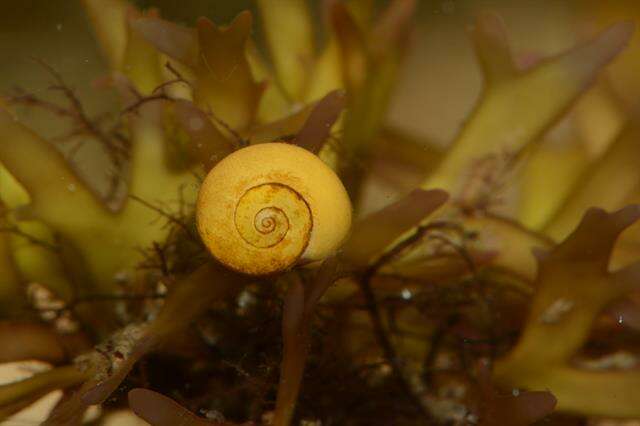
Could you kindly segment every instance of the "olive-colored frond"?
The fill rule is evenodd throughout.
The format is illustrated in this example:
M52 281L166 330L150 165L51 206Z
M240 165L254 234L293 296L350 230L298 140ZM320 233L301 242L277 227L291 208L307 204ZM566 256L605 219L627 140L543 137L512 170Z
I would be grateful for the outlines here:
M51 144L41 138L23 125L7 110L0 108L0 161L19 183L23 186L30 196L34 214L49 224L58 225L68 222L75 212L82 211L87 215L104 215L104 207L98 197L85 182L78 177L62 154Z
M252 14L244 11L227 27L221 27L206 18L199 18L195 31L179 27L174 24L155 18L144 18L133 23L133 27L158 50L190 67L196 77L192 83L195 103L206 112L210 112L227 125L236 130L242 130L254 123L259 105L264 89L264 85L255 81L247 56L248 43L252 24Z
M340 174L354 202L358 203L366 169L371 159L371 145L383 125L392 91L395 86L396 77L405 51L415 8L415 2L411 0L395 0L382 12L370 30L366 32L359 28L355 19L344 4L336 2L331 9L332 26L339 48L343 79L348 95L348 113L345 118L342 141L343 157L340 167ZM355 158L359 159L356 165Z
M609 148L603 156L583 173L576 184L573 192L569 195L545 228L544 232L554 238L559 240L568 235L578 222L583 212L587 209L594 206L606 209L616 209L629 197L640 182L640 171L637 160L640 156L640 132L634 125L630 125Z
M357 266L365 266L376 256L380 255L396 240L404 234L424 221L447 201L448 196L444 191L436 190L429 191L415 190L400 200L370 215L355 223L351 235L345 244L343 255L347 261Z
M570 114L561 121L552 131L547 133L541 143L531 146L531 152L528 152L514 184L519 186L518 219L522 224L533 229L542 230L565 203L568 197L583 185L587 174L618 138L628 123L627 111L623 108L609 86L608 80L600 79L599 83L578 100ZM571 226L577 223L581 210Z
M75 386L82 382L86 377L86 373L80 371L74 366L65 366L49 370L42 373L38 373L26 379L0 386L0 421L4 420L8 417L36 401L50 392L57 390Z
M629 371L587 371L572 365L572 359L585 344L595 319L605 307L638 286L640 279L640 269L637 263L617 272L609 273L608 266L611 252L620 233L640 218L640 206L629 206L612 214L599 209L590 209L585 215L577 229L565 240L549 252L538 252L539 268L535 285L535 293L525 327L516 346L503 358L497 361L493 375L499 384L510 387L533 389L548 389L557 397L559 410L606 417L635 417L639 415L640 401L637 394L627 390L640 386L640 373Z
M197 416L171 399L159 393L147 389L137 388L132 390L128 394L128 399L130 407L135 414L153 426L231 426L235 423L211 421L205 419Z
M315 46L313 24L307 0L256 0L259 9L273 63L276 70L279 82L286 92L288 98L295 102L303 100L305 90L308 85L309 72L313 67L315 60Z
M22 316L20 311L26 309L26 299L24 289L17 270L11 244L11 240L7 225L6 214L0 210L0 317L7 317ZM4 208L0 202L0 209Z
M206 110L210 110L234 129L243 129L252 124L255 119L259 102L265 85L255 82L246 55L246 48L252 25L252 15L248 12L243 12L227 27L219 27L206 18L199 18L197 28L200 51L195 92L195 100L197 104Z
M111 68L117 70L122 70L127 40L126 17L128 10L134 7L124 0L83 0L82 3L90 19L99 42L105 56Z
M135 89L142 95L150 95L163 81L161 72L162 66L160 56L154 46L147 41L143 36L136 31L132 24L141 18L142 14L134 9L128 11L126 18L126 27L127 31L126 46L123 57L122 73L127 76ZM152 12L146 13L150 18L154 18L157 13Z
M474 169L474 164L490 155L518 154L531 143L537 141L567 110L594 80L598 73L627 45L634 28L630 23L620 23L607 29L594 38L561 55L551 58L528 70L512 73L506 57L508 50L500 20L490 15L483 15L478 19L473 34L484 69L491 74L484 92L473 114L462 130L440 165L424 183L424 187L439 187L450 191L455 195L459 195Z

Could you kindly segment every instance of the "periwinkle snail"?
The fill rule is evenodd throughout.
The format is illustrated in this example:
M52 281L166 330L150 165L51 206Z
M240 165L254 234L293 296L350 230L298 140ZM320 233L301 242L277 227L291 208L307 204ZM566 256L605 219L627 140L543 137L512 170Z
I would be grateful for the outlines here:
M209 172L200 190L197 207L197 226L201 237L211 254L225 266L237 272L252 275L267 275L284 271L295 265L318 262L335 253L345 239L350 229L352 217L351 205L347 192L336 174L314 154L295 145L283 143L267 143L253 145L239 150L226 157Z

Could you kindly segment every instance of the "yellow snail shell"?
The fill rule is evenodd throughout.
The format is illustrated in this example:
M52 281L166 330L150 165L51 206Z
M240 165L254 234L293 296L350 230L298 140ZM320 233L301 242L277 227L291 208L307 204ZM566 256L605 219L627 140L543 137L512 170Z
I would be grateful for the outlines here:
M264 143L250 146L239 150L226 157L209 172L200 191L197 207L197 225L201 238L214 257L232 270L251 275L266 275L286 270L295 264L319 261L333 254L340 246L348 234L351 224L351 205L347 192L336 174L316 156L307 150L294 145L282 143Z

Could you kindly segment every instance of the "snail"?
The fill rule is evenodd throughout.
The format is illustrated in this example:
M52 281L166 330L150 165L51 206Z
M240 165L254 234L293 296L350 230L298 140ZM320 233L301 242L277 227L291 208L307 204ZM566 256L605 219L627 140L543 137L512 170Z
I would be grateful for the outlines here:
M209 172L203 183L198 197L196 219L199 234L212 255L225 266L237 272L252 275L268 275L284 271L296 265L316 263L332 255L343 243L351 227L352 212L350 200L344 187L334 171L308 150L289 144L276 142L252 145L236 151L223 159Z

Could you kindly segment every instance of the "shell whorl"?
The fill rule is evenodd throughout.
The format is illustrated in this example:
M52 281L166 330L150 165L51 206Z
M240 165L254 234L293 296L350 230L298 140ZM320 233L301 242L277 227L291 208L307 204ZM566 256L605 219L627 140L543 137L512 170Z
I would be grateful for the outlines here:
M282 271L301 261L310 262L323 259L337 249L346 236L351 222L351 208L347 194L335 173L313 154L296 146L280 143L270 143L247 147L233 153L213 168L203 183L198 202L197 215L198 230L209 251L223 264L236 271L253 275L263 275Z
M286 251L295 254L302 253L307 246L312 226L312 217L311 212L306 202L296 191L289 187L278 183L267 183L249 189L240 199L237 205L234 218L236 227L241 237L248 243L257 248L272 248L287 243Z

